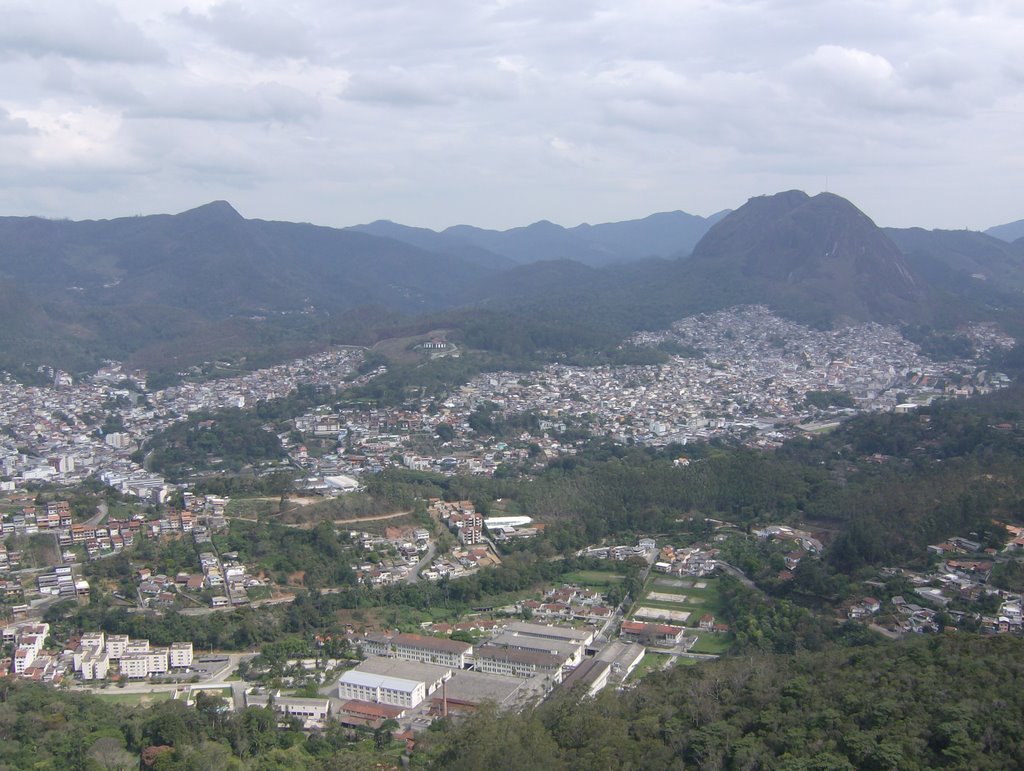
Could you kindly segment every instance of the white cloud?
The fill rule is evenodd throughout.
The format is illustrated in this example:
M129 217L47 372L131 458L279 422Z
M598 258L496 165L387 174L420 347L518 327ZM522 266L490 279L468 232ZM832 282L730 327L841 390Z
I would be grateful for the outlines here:
M889 224L984 226L1019 217L1019 128L1024 119L1021 5L1013 0L819 0L636 0L628 4L609 0L440 0L425 4L404 0L161 0L7 1L0 29L0 76L5 84L0 122L0 213L39 213L57 216L113 216L127 201L134 211L185 208L210 198L240 196L239 207L252 216L293 218L340 225L382 217L437 227L461 221L507 227L543 217L568 224L633 217L676 207L704 214L774 190L819 185L826 173L876 220ZM970 211L948 224L942 177L975 194L960 201ZM78 194L93 179L98 191L90 197Z
M130 118L158 119L163 118L205 121L292 123L314 116L320 111L316 98L291 87L275 82L260 82L251 86L231 83L203 84L175 84L144 96L140 103L127 109L126 116Z
M319 44L312 37L307 24L279 7L258 7L256 3L220 2L199 13L187 8L172 17L185 25L208 34L225 46L262 57L275 56L298 58L309 58L316 53Z
M0 54L37 57L56 56L95 61L140 62L157 60L163 57L162 47L135 25L127 21L113 7L84 0L71 3L44 0L30 4L12 3L1 9L3 22L0 26Z
M25 135L37 133L31 126L26 119L19 117L12 117L6 108L0 107L0 135Z

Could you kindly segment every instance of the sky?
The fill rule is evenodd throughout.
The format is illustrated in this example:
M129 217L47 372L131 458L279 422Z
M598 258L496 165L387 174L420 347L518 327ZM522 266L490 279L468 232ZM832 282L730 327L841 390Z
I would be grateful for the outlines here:
M244 217L344 226L384 219L437 229L460 223L503 229L545 219L567 226L630 219L676 209L703 215L738 206L753 196L797 188L846 196L880 225L981 229L1024 217L1024 3L1019 0L433 0L291 0L287 2L184 0L0 0L0 214L80 219L180 212L215 199L229 200Z

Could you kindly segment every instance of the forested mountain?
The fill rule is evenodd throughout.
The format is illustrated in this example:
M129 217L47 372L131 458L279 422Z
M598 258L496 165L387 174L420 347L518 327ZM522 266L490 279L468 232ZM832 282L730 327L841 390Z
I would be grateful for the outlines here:
M951 289L968 282L987 282L1001 289L1009 289L1019 292L1024 290L1024 240L1014 243L1008 243L988 234L965 230L925 230L918 228L903 229L885 228L884 232L898 247L911 265L932 282Z
M379 220L365 225L351 226L348 230L391 239L408 244L422 249L456 255L469 261L496 268L509 268L519 264L517 260L479 246L469 240L450 234L446 231L440 233L426 228L420 228L403 225L386 220Z
M749 303L766 304L779 314L813 326L828 327L857 320L948 327L971 318L1005 318L1022 300L1007 294L1003 285L981 288L951 278L952 270L942 261L947 255L915 252L913 260L849 201L828 193L810 197L798 190L756 198L718 221L697 244L689 258L644 260L615 268L589 271L561 263L530 264L505 275L517 277L512 283L490 283L489 307L505 312L503 321L473 318L472 334L482 347L512 349L517 328L523 332L515 346L522 349L535 336L530 330L537 325L579 328L581 338L601 337L609 346L634 330L662 327L683 316ZM566 275L566 280L544 280L544 275ZM978 235L983 245L993 240Z
M180 214L85 222L50 221L31 218L0 219L0 271L6 280L43 302L59 302L72 307L158 305L186 311L206 319L232 316L300 311L311 306L332 311L364 304L418 311L450 306L450 295L488 270L454 255L429 252L393 240L347 231L301 224L243 219L227 202L215 202Z
M750 303L755 298L784 310L797 308L812 321L817 314L829 322L873 320L895 322L932 320L933 314L927 285L910 269L898 248L874 223L847 200L825 193L812 197L798 190L755 198L720 222L699 242L687 264L691 278L713 285L733 285L736 292Z
M789 192L755 198L736 211L702 219L676 211L633 221L565 229L547 222L503 232L459 226L440 233L383 222L342 230L303 224L243 219L227 202L215 202L180 214L79 222L0 217L0 329L0 370L45 363L75 370L88 369L103 357L124 360L139 366L173 368L218 358L246 356L250 364L272 362L329 343L371 344L381 338L446 328L457 343L525 363L568 356L580 362L604 355L635 330L662 327L684 316L745 303L764 303L785 316L820 327L865 320L948 327L970 318L998 318L1024 331L1023 276L1018 267L1024 243L1006 244L982 234L908 230L883 232L849 202L835 195Z
M0 292L16 300L0 309L3 366L16 368L23 359L80 367L105 356L124 359L134 354L145 364L181 355L224 356L236 349L264 350L279 344L303 345L352 332L342 314L366 306L412 315L450 307L462 300L464 287L498 271L454 255L430 252L393 240L360 233L302 224L245 220L227 202L215 202L180 214L79 222L21 218L0 218Z

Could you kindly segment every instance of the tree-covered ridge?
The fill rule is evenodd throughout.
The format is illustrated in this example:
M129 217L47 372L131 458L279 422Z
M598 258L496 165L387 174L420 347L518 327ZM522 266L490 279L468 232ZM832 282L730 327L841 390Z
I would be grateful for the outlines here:
M554 699L531 714L498 716L485 710L463 724L426 735L431 767L449 769L517 769L527 767L551 769L681 769L686 768L727 769L1002 769L1019 767L1024 752L1024 642L1017 639L952 635L780 656L731 658L697 667L680 667L648 677L634 691L604 693L580 704L577 693Z
M198 413L154 436L147 444L149 455L147 462L149 467L172 478L180 478L191 471L201 471L217 468L223 470L239 471L244 466L252 463L283 458L285 454L279 438L264 428L257 414L237 409L218 411L215 415Z

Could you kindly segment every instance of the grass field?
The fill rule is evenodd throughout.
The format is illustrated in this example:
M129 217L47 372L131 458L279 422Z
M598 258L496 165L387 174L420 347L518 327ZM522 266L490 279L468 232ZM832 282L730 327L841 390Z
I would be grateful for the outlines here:
M129 706L148 706L157 702L169 700L173 696L173 691L159 691L150 693L110 693L98 692L94 694L99 698L114 704L121 704Z
M731 634L713 633L702 633L698 635L698 640L690 650L694 653L717 654L723 654L731 648L733 639Z
M629 676L630 681L638 680L653 670L657 670L664 666L670 658L668 654L655 653L647 652L637 666Z
M595 571L581 570L565 574L561 580L564 583L576 584L582 586L598 588L603 588L616 585L622 582L624 578L622 574L609 573L601 571Z

